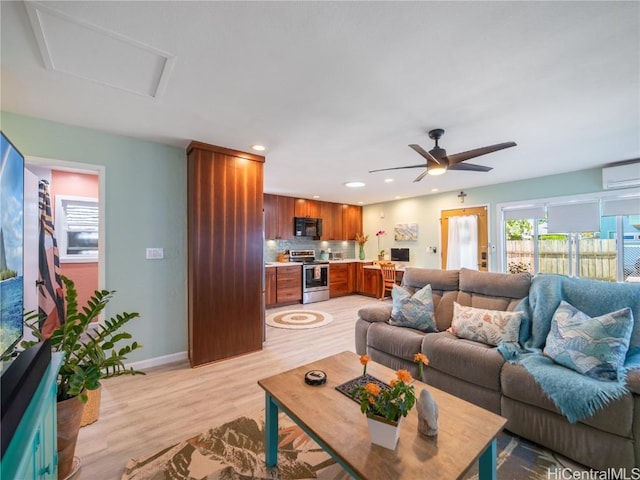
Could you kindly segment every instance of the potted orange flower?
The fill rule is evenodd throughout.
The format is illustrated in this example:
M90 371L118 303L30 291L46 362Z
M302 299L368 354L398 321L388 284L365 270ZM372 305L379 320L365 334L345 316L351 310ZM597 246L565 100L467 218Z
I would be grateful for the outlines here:
M368 383L358 386L351 392L354 399L360 403L361 412L367 415L368 424L372 442L389 449L395 449L399 436L399 431L402 418L406 417L409 412L414 405L416 400L414 388L411 384L413 379L410 373L406 370L401 369L396 372L396 377L390 380L388 388L382 387L375 383ZM364 368L363 375L366 375L366 367L370 359L368 355L363 355L359 358Z

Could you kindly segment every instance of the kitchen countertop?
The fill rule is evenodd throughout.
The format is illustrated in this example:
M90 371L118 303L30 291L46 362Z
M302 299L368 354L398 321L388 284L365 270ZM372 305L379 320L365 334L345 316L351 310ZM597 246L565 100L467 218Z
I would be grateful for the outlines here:
M357 259L344 259L340 260L328 260L329 264L359 263L370 263L378 260L368 259L363 260ZM265 262L265 268L303 265L302 262L276 262ZM378 268L379 270L379 265L365 265L365 268ZM398 270L403 269L406 265L402 266L397 267Z

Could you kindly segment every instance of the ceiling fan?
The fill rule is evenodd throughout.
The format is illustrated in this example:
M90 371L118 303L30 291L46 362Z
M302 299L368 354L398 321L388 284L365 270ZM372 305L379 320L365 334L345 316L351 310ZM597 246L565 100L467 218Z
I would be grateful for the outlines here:
M444 173L448 170L459 170L487 172L493 168L480 165L465 163L461 163L469 159L511 147L516 146L516 142L507 142L479 148L451 155L447 155L446 150L439 147L438 141L444 134L444 129L433 129L428 132L429 137L435 141L435 146L431 151L426 151L416 143L408 146L425 158L426 162L421 164L401 167L394 167L369 171L369 173L399 169L422 168L426 169L413 182L417 182L427 175L440 175Z

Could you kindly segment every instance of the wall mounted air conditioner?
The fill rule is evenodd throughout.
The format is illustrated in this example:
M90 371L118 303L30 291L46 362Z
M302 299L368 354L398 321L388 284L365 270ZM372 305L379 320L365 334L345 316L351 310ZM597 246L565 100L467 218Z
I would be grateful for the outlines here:
M603 168L602 170L603 190L637 187L640 187L640 162L632 163Z

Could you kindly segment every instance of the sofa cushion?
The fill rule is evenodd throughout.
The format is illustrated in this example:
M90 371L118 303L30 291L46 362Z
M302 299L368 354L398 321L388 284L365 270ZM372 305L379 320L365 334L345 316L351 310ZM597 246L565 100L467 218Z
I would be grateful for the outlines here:
M558 415L562 415L553 402L534 380L532 375L521 365L513 363L504 363L501 373L502 394L507 397L520 402L550 411ZM610 402L606 408L600 410L590 417L579 421L579 422L596 428L600 430L629 438L633 437L631 431L633 423L633 400L632 395L628 394L618 399Z
M470 383L496 391L500 391L500 371L504 362L503 357L498 353L496 348L485 344L458 338L447 331L443 332L425 334L422 341L422 352L428 357L430 362L427 370L432 368Z
M372 322L386 322L389 320L391 313L391 305L383 305L375 304L371 306L365 306L358 310L358 317L365 321Z
M585 375L601 380L617 380L626 357L633 326L633 320L630 308L626 308L594 318L588 316L570 304L563 300L554 313L543 353L559 364Z
M428 284L413 294L401 287L393 284L392 291L392 310L389 324L395 326L412 328L426 332L433 332L437 331L434 317L434 307L431 286Z
M528 295L531 278L529 273L508 274L504 273L483 272L462 268L460 272L460 290L456 299L459 304L476 308L504 311L513 311L520 301Z
M457 299L459 284L459 270L448 270L430 269L418 267L407 267L403 276L402 286L412 293L429 284L431 285L435 317L437 329L442 331L450 327L453 311L453 302Z
M519 329L522 317L522 312L507 312L495 310L481 309L466 306L462 306L456 302L454 305L454 312L451 326L449 331L458 337L480 342L490 345L495 346L503 342L517 342L519 334Z
M394 356L400 358L413 362L413 356L421 351L421 346L423 337L428 334L409 328L402 328L394 327L386 323L376 322L371 324L367 332L367 346Z

